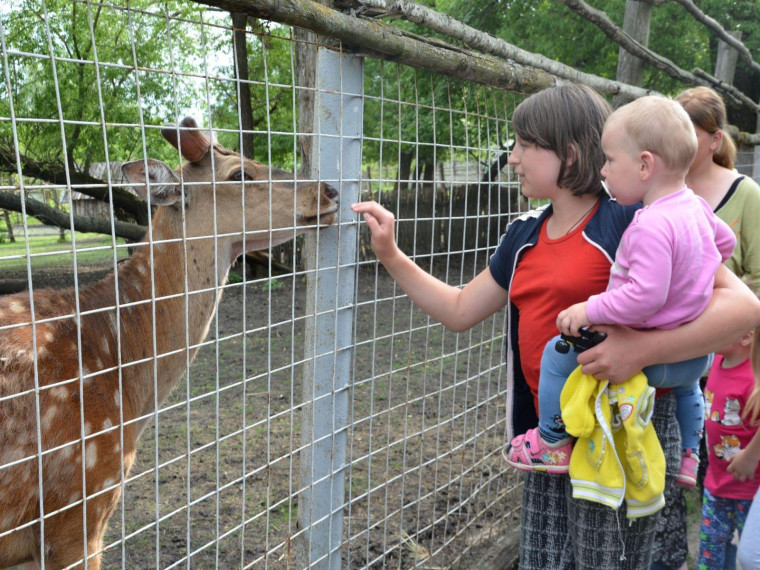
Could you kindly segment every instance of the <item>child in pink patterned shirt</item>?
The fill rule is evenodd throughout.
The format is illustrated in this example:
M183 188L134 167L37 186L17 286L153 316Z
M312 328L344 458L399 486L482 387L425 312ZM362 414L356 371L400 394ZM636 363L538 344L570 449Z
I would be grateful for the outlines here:
M601 173L613 197L624 206L641 201L643 205L623 235L612 268L607 291L560 312L556 325L563 334L578 336L581 328L596 324L618 324L640 329L653 328L669 329L692 320L704 311L712 294L715 271L732 254L736 239L730 228L713 214L707 203L685 186L685 177L696 154L697 140L692 122L679 103L664 97L651 96L641 98L615 111L607 120L601 138L606 161ZM539 427L513 439L504 459L518 469L567 473L572 441L564 428L558 399L566 378L578 364L574 353L562 354L556 351L554 339L548 343L543 355L539 388ZM694 486L698 459L696 452L703 423L703 402L698 380L709 364L706 356L679 363L646 367L644 371L651 386L673 388L678 402L677 414L682 434L683 452L682 467L676 481Z
M698 568L736 568L737 549L732 542L735 530L748 537L750 542L757 543L757 537L744 532L753 501L760 485L760 433L757 428L759 393L756 389L758 378L754 375L760 372L760 329L746 334L742 339L719 351L709 373L705 390L705 419L706 445L709 459L704 485ZM742 568L757 568L756 560L748 563L743 560Z

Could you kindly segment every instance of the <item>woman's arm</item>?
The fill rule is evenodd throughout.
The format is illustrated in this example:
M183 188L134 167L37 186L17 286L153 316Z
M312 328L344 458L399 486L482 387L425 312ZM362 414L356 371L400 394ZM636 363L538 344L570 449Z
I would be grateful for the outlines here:
M752 291L725 267L721 266L716 273L714 294L707 308L698 318L675 329L639 331L619 326L595 326L594 329L607 333L608 337L603 343L578 355L578 361L584 373L590 374L599 379L608 379L613 383L623 382L648 365L659 363L671 363L701 356L729 345L760 324L760 301Z
M432 276L417 265L399 249L395 241L394 226L395 220L393 214L374 201L352 204L352 211L362 214L372 235L371 244L378 258L393 278L419 308L451 330L458 331L467 330L504 307L508 299L508 292L496 282L487 268L463 288L453 287Z

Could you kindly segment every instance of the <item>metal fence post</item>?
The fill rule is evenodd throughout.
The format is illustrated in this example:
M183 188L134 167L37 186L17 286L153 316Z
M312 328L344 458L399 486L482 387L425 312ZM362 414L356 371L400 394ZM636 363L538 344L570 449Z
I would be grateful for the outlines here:
M319 179L337 187L340 193L340 220L349 220L307 237L304 246L304 264L307 271L307 314L316 315L306 323L302 429L302 449L300 455L300 491L298 499L298 520L300 532L296 547L299 568L337 569L341 567L341 547L343 527L349 396L357 230L349 205L359 197L361 170L363 59L344 55L320 47L317 55L315 121L316 150Z

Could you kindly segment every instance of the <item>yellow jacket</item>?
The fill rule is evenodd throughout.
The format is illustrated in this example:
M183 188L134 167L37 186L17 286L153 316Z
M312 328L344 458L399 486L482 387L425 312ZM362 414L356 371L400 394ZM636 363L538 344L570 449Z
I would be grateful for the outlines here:
M568 433L578 438L571 456L569 467L574 497L598 502L616 509L626 500L628 518L637 518L655 513L664 506L665 458L659 441L650 420L653 411L655 390L648 385L645 375L641 372L622 384L612 385L583 374L579 366L569 377L562 391L560 400L563 420Z

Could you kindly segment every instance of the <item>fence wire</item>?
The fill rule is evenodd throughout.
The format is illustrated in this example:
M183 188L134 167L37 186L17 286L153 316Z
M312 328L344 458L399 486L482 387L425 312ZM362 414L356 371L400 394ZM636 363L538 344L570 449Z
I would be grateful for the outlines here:
M216 171L208 186L186 178L180 203L191 201L177 237L155 233L141 245L118 235L121 221L156 229L121 170L123 162L153 158L177 167L184 159L161 135L161 126L190 115L223 146L236 149L250 145L253 160L297 173L301 140L315 136L298 130L301 94L328 95L327 90L297 87L297 48L312 46L276 22L246 21L247 79L237 70L230 14L201 8L190 2L92 2L84 0L33 0L1 7L0 194L20 199L22 213L9 211L0 251L0 281L20 293L0 300L0 483L15 496L29 497L31 511L14 517L0 511L0 565L36 558L46 569L59 566L49 557L63 536L79 553L69 565L111 568L294 568L303 566L357 568L476 568L489 545L515 530L519 478L504 471L499 457L504 438L503 313L462 334L451 333L416 309L374 260L365 229L341 203L341 218L309 239L316 249L355 246L357 257L332 268L353 275L334 290L323 287L296 231L296 214L280 228L293 242L233 263L228 280L222 247L236 234L257 238L249 214L259 208L273 226L280 179L265 167L258 175L267 199L252 204L242 192L232 212L221 205L226 187L241 187ZM399 243L419 264L452 285L463 285L485 267L507 222L527 208L505 161L511 137L509 118L520 96L456 82L376 60L364 61L360 179L311 179L300 173L284 177L286 185L326 182L339 188L358 182L361 199L376 199L396 213ZM308 296L343 296L348 283L352 312L348 406L343 417L332 418L337 431L347 435L346 463L333 467L324 478L346 477L338 510L315 518L338 516L343 521L340 545L321 560L302 562L297 545L311 534L299 525L305 493L320 482L303 483L304 459L314 442L303 442L305 412L321 400L337 401L334 391L311 399L304 376L320 357L305 351L307 330L321 309ZM139 370L149 379L149 411L123 416L135 393L130 374ZM193 338L197 303L205 294L222 299L201 340ZM161 294L167 274L157 261L168 247L178 252L178 292ZM195 193L209 192L209 232L200 234L189 221ZM106 419L87 398L116 381L114 415ZM101 501L119 494L102 543L82 538L107 511ZM105 461L105 441L111 442L116 474L92 489L93 475ZM195 247L217 252L202 260L202 285L193 279ZM76 229L93 220L102 224L85 233L38 222L46 215ZM120 333L138 311L146 319L136 338ZM169 363L187 370L169 392L164 372ZM73 346L65 351L49 339L68 326ZM52 492L64 480L73 481L78 492L62 498ZM177 330L165 330L169 305L182 314ZM79 531L56 525L74 513ZM17 365L23 339L30 343L24 366ZM90 325L100 317L113 320L105 332ZM140 280L150 294L137 298L133 279ZM142 430L133 456L128 444L134 430ZM28 411L23 434L10 427ZM243 229L230 229L224 221L238 216ZM251 100L250 125L240 102ZM142 250L146 264L130 270ZM49 433L75 435L50 442ZM332 343L332 363L343 349Z

